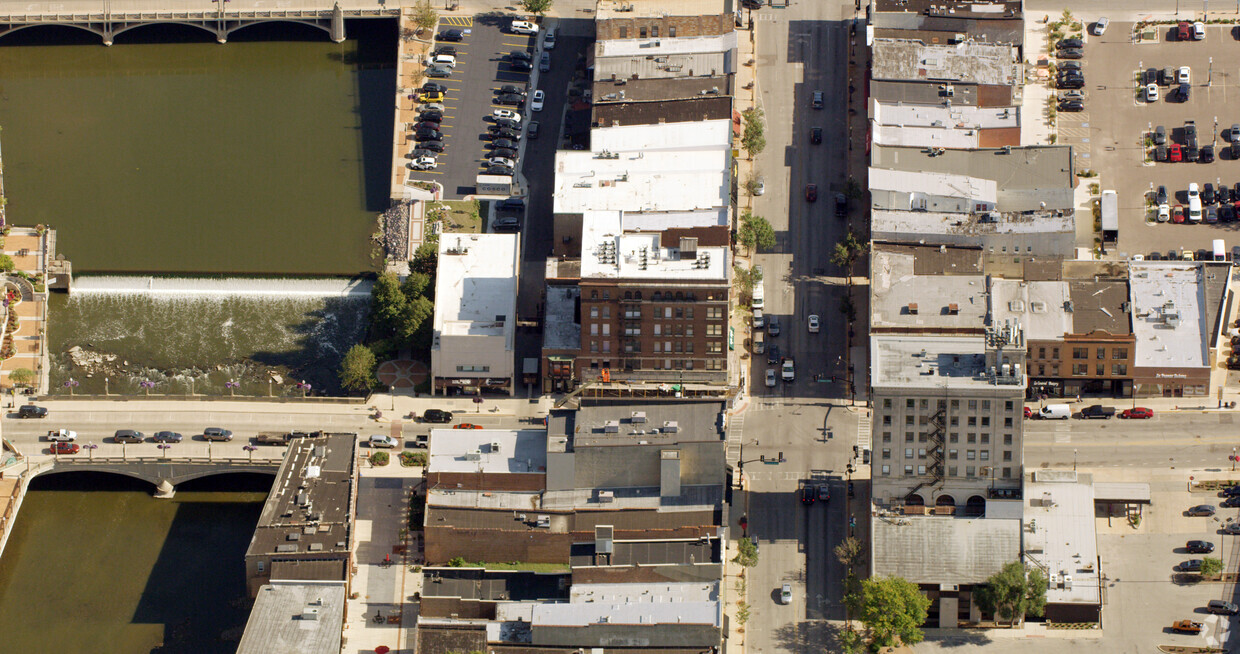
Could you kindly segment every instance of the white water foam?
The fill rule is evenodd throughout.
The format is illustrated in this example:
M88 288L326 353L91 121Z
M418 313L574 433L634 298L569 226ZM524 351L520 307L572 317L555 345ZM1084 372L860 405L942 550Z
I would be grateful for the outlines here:
M372 282L368 280L337 278L326 279L194 278L139 276L84 276L73 279L72 294L121 294L166 297L239 296L262 297L321 297L364 298L370 295Z

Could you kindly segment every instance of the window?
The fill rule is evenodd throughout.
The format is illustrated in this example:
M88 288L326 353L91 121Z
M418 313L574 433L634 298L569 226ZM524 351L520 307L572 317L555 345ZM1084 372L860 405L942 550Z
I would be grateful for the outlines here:
M590 318L598 319L599 315L599 307L593 305L590 309Z
M639 30L639 37L642 38L646 38L647 36L647 31L648 31L646 27L640 27Z
M929 409L928 408L929 404L927 399L924 398L919 401L919 408L923 410Z
M904 475L907 476L912 476L913 472L913 466L911 465L908 465L904 466Z
M1112 376L1127 376L1127 364L1112 364Z
M1011 477L1012 469L1009 467L1004 467L1002 470L1002 477L1005 478L1009 478Z
M971 426L972 427L977 425L977 418L974 416L969 416L967 420L967 426Z
M883 415L882 418L882 422L883 426L889 426L892 424L890 415Z
M1128 358L1128 348L1113 348L1112 358L1122 360Z
M722 336L723 330L723 325L717 324L711 324L706 326L706 336L711 337L711 336L716 337Z
M602 352L607 353L611 353L611 341L602 341Z
M981 426L985 427L990 426L990 418L988 417L982 417L981 422Z
M957 466L950 466L946 469L948 470L948 475L953 477L957 475Z
M955 416L952 416L949 420L949 424L950 426L955 427L959 425L959 418Z
M915 417L911 415L906 415L905 418L905 424L907 425L911 425L915 424Z
M976 441L976 433L971 432L967 434L967 443L975 443Z
M656 340L653 344L653 352L657 353L661 352L661 343L657 341Z
M662 325L657 323L653 325L653 335L658 336L662 335L661 334L661 329Z
M1073 348L1073 359L1088 359L1088 348L1082 348Z
M708 353L715 354L722 353L722 343L712 342L708 344ZM693 343L691 342L687 344L688 346L688 351L692 352Z
M882 459L890 459L891 457L891 452L890 448L883 448L882 451Z
M966 477L974 477L976 474L976 470L974 466L966 466Z
M1057 360L1060 358L1059 349L1060 348L1056 347L1052 349L1052 357L1050 358Z
M602 317L605 319L611 319L611 306L603 306Z
M1003 451L1002 460L1009 463L1012 459L1012 451Z
M990 452L987 450L983 450L981 451L980 452L980 460L983 461L988 461Z
M1003 444L1008 446L1012 445L1013 438L1012 434L1005 434L1004 437L1004 442Z
M915 402L914 400L910 398L911 399L906 399L906 408L909 409L914 409L915 407Z
M988 433L982 433L980 442L983 444L989 444L990 442L990 434Z
M1008 417L1004 419L1004 426L1005 428L1009 428L1013 427L1013 418L1009 417Z
M675 26L669 26L669 37L674 38L677 36L677 27Z
M988 410L991 408L990 405L990 401L988 400L983 400L982 403L982 409L984 410Z
M1039 347L1038 352L1037 358L1040 359L1045 359L1046 357L1046 348L1044 347Z
M672 308L670 307L665 307L664 310L664 319L671 319L672 317Z
M590 335L595 336L599 335L599 324L595 323L590 323Z
M968 410L972 412L977 410L977 401L975 400L968 400Z
M490 371L489 365L458 365L456 368L457 372L480 372L485 373Z
M1036 373L1040 376L1043 376L1047 373L1045 372L1046 368L1044 364L1038 364L1038 373Z
M652 26L651 31L652 29L652 37L654 38L658 38L659 36L659 27L657 26Z
M686 325L684 328L685 336L690 337L694 337L694 330L692 325Z
M958 432L951 432L949 436L949 443L957 443L959 440L959 436Z
M685 309L685 318L689 320L694 319L694 311L691 307Z
M1056 377L1060 376L1060 366L1058 365L1054 365L1052 371L1052 376L1056 376Z
M952 460L956 460L958 457L958 451L954 449L950 449L948 452L948 459Z
M923 476L926 474L926 466L922 465L918 465L918 475Z
M889 398L887 398L883 400L883 408L886 409L891 409L892 407L892 400Z
M602 326L602 334L605 335L610 335L610 324L604 323Z
M950 405L951 409L956 410L954 409L959 409L959 400L951 400Z
M906 448L904 451L904 457L905 459L909 459L913 458L913 449L911 448Z
M260 560L256 562L257 572L261 573L265 571L265 562L261 560Z
M1096 376L1100 377L1105 375L1106 368L1106 364L1096 364Z
M976 450L966 450L966 459L971 461L976 459Z
M1101 348L1097 348L1096 357L1099 360L1104 360L1106 357L1106 348L1099 347Z
M680 320L684 319L684 313L683 308L677 307L674 311L674 315L675 319Z
M1073 364L1072 371L1073 376L1088 376L1088 364Z
M890 465L884 464L881 468L881 474L884 476L890 476Z
M723 309L720 307L708 307L706 317L708 319L723 319Z
M619 38L627 38L627 35L628 31L627 27L620 27L619 30Z
M694 342L690 341L686 343L686 347L685 351L689 353L694 353ZM718 350L716 350L708 344L709 351L714 352L722 352L722 347L721 343L718 347Z
M890 443L892 440L891 431L884 431L882 434L882 443Z
M913 442L914 438L914 432L910 431L906 431L905 434L905 442Z
M589 350L592 353L596 353L599 351L598 342L591 339Z
M1006 401L1005 404L1005 410L1008 411L1012 411L1014 408L1014 402L1012 401Z

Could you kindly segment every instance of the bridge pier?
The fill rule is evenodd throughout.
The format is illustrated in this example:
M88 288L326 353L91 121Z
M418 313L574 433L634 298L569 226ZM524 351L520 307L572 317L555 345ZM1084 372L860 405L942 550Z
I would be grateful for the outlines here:
M343 11L338 2L334 5L331 16L330 30L330 37L333 42L339 43L345 40L345 25Z
M159 499L172 499L175 494L175 487L171 482L166 479L162 479L157 485L153 497Z

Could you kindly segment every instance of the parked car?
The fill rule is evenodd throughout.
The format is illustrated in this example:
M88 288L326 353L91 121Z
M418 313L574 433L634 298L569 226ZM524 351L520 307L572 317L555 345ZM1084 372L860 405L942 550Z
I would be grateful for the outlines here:
M1082 64L1080 61L1070 60L1057 63L1056 67L1058 71L1078 71L1082 70Z
M439 65L428 66L425 73L427 77L438 78L447 78L451 77L453 70L450 66Z
M537 34L539 30L538 26L533 22L521 20L514 20L510 23L509 30L510 32L518 34Z
M1146 102L1156 102L1159 98L1159 87L1154 83L1145 84L1145 98Z
M492 223L492 228L497 231L518 231L521 227L521 218L518 216L509 215L507 216L498 216Z
M178 443L182 442L183 438L182 434L171 431L158 431L154 433L152 440L156 443Z
M527 94L527 87L510 84L503 84L497 91L497 95L514 94L523 95Z
M1183 155L1182 149L1180 145L1176 143L1174 143L1169 146L1167 161L1170 162L1178 162L1182 161Z
M457 49L453 46L442 45L435 48L432 55L449 55L455 57L457 54Z
M1162 145L1166 144L1166 130L1164 126L1160 125L1155 128L1153 135L1153 141L1155 145Z
M500 127L492 125L490 136L493 140L499 139L502 140L519 141L521 137L521 134L519 130L506 127Z
M492 157L500 157L515 160L518 156L518 151L516 150L505 148L493 148L488 154Z
M226 442L232 440L233 436L232 432L226 429L215 427L211 427L204 430L202 435L204 440L211 441L222 441Z
M437 131L441 129L441 125L440 122L432 121L423 121L413 125L412 129L416 131L419 130L433 130Z
M512 176L514 172L514 169L510 167L496 165L494 166L490 166L486 169L484 174L488 175L505 176Z
M1171 631L1178 633L1198 634L1203 631L1204 627L1203 623L1190 620L1178 620L1171 625Z
M1178 566L1178 570L1182 572L1199 572L1202 564L1202 559L1189 559L1181 562Z
M1197 146L1188 146L1184 151L1184 160L1188 162L1199 162L1200 152Z
M539 60L539 71L544 73L551 71L551 57L550 52L545 51L541 53Z
M1192 553L1210 553L1214 551L1215 545L1211 542L1199 540L1192 540L1187 542L1185 547L1187 552Z
M439 103L424 103L419 106L419 110L423 112L438 112L442 114L445 110L443 104Z
M777 384L777 378L775 369L771 368L767 368L765 375L765 385L768 387L775 387Z
M390 435L371 435L368 440L370 447L377 448L391 449L399 446L399 441L394 437Z
M1121 418L1126 419L1148 419L1153 417L1154 412L1150 409L1142 407L1132 407L1134 408L1125 409L1120 415Z
M498 138L491 141L490 144L492 149L504 149L517 150L519 143L513 140L505 138Z
M453 418L453 414L450 412L438 409L428 409L423 412L421 419L423 422L434 423L449 423Z
M1158 79L1158 70L1154 68L1147 68L1142 75L1142 83L1146 85L1152 84L1156 84Z
M1189 66L1182 66L1178 68L1176 80L1178 84L1191 84L1191 71Z
M1240 522L1230 522L1223 526L1220 531L1224 534L1231 535L1235 535L1240 534Z
M519 119L507 118L496 118L493 122L492 129L499 130L504 129L511 130L518 133L521 128Z
M144 436L141 432L129 429L116 430L113 437L113 441L117 443L140 443L144 441Z
M1057 88L1062 89L1081 89L1084 85L1084 77L1070 77L1066 78L1062 77L1057 80Z
M1198 505L1189 508L1185 513L1189 516L1195 516L1206 517L1213 516L1216 512L1216 508L1212 505Z
M500 201L496 205L496 212L524 212L526 207L525 199L517 197L511 197Z
M816 493L814 487L806 485L802 487L800 497L801 503L805 505L810 505L814 503L816 499Z
M824 105L824 96L823 92L819 90L814 90L811 95L811 107L816 110L821 110Z
M1159 83L1164 86L1170 86L1175 83L1176 71L1175 66L1167 66L1160 71L1160 76Z
M1214 188L1212 183L1206 183L1201 187L1200 194L1203 203L1208 204L1213 204L1215 201L1215 195Z
M501 94L495 98L494 102L501 105L520 106L524 104L526 100L526 96L521 94Z
M1170 209L1168 204L1163 203L1158 205L1157 210L1157 222L1168 222L1170 218Z
M1078 38L1066 38L1061 40L1056 43L1056 49L1078 49L1083 48L1084 44L1082 39Z
M1109 19L1106 17L1101 17L1093 24L1092 33L1097 36L1104 35L1109 24Z
M527 134L530 139L537 139L540 129L540 123L537 121L532 121L527 124L526 129Z
M1168 159L1168 149L1166 145L1157 145L1154 150L1154 157L1156 162L1166 162Z
M1240 606L1234 603L1218 599L1213 599L1208 602L1206 609L1208 613L1220 615L1235 615L1240 612Z
M437 83L428 81L420 88L420 92L424 94L445 93L447 89L444 85Z
M487 161L488 165L495 166L503 166L511 168L515 168L515 160L497 156L492 156Z
M54 442L48 447L51 454L76 454L80 451L80 447L78 444L69 442Z
M442 112L436 111L424 111L419 115L418 120L422 123L442 123L443 117Z
M1079 112L1084 110L1084 104L1079 100L1062 100L1058 106L1058 110L1062 112Z
M767 364L774 365L779 363L781 359L779 346L775 345L771 345L768 349L767 354Z
M32 418L37 419L46 418L48 414L47 408L30 404L21 406L18 410L17 417L24 419Z
M838 217L846 217L848 213L848 203L847 196L842 193L837 193L835 196L835 215Z
M1193 22L1192 34L1193 40L1204 40L1206 34L1204 22Z
M819 333L820 329L819 316L815 314L808 315L808 329L809 333Z
M543 50L554 50L556 43L557 32L556 28L550 28L544 33L543 44Z
M519 123L521 119L521 115L515 111L507 109L495 109L492 113L493 118L497 119L507 119Z
M437 162L435 157L431 156L420 156L408 164L409 168L420 171L431 170L437 167Z
M1204 146L1200 150L1199 161L1202 163L1211 163L1215 160L1214 146L1209 144Z
M1101 405L1092 405L1083 409L1081 413L1082 418L1089 419L1109 419L1116 414L1115 408Z
M1168 202L1168 194L1165 185L1161 185L1157 187L1155 195L1155 204L1164 204Z
M534 90L531 105L532 111L537 112L541 111L543 109L545 97L544 91L540 90Z
M439 130L428 128L425 128L416 130L414 137L416 141L429 141L433 140L437 141L442 140L442 134Z
M789 583L785 583L781 586L780 595L780 603L787 605L791 602L792 597L791 586Z
M464 34L462 30L456 29L449 29L439 33L438 39L439 41L457 42L462 41Z
M442 140L428 140L417 143L418 150L415 150L415 154L429 152L438 153L442 153L445 147Z
M533 66L529 61L521 59L517 59L509 61L509 66L513 71L524 72L532 71Z
M767 328L768 334L772 337L777 337L781 332L781 326L777 316L770 316L770 317L767 323Z
M460 423L453 426L453 429L462 430L480 430L484 428L479 425L472 423Z
M817 199L817 184L807 184L805 190L805 197L807 202L815 202Z
M1226 204L1230 204L1232 200L1232 192L1230 187L1226 184L1220 184L1216 192L1216 196L1217 202L1221 205Z
M526 51L513 51L508 54L508 61L518 61L533 62L532 54Z
M1179 85L1177 95L1180 102L1186 102L1190 99L1190 95L1191 87L1189 83L1184 83Z
M1075 48L1066 48L1058 51L1056 56L1061 59L1081 59L1084 55L1083 49Z

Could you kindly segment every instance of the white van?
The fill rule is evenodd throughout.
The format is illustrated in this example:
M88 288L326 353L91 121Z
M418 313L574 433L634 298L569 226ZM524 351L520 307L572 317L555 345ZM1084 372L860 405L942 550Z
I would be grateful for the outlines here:
M1072 413L1070 406L1066 404L1052 404L1044 406L1040 409L1037 415L1042 419L1057 419L1066 420L1070 418Z
M1202 221L1202 207L1201 200L1197 183L1194 182L1189 184L1188 195L1189 202L1188 219L1190 222L1199 223Z
M1227 256L1223 239L1213 239L1213 261L1227 261Z

